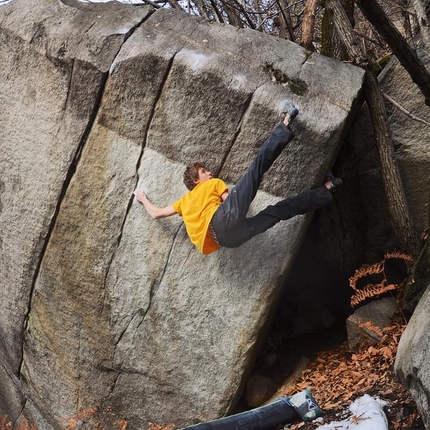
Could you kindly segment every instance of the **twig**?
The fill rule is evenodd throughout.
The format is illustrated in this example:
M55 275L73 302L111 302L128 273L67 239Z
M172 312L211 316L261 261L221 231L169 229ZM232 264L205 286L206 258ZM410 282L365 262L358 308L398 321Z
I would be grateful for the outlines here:
M407 115L414 120L422 123L426 125L430 126L430 123L429 123L422 119L415 116L408 111L391 98L391 97L384 93L382 93L383 97L386 99L401 111Z

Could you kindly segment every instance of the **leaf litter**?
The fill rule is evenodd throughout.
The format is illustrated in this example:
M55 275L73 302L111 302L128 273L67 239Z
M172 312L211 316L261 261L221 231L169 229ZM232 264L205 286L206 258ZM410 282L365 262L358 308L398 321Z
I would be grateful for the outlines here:
M324 412L322 419L312 422L301 422L285 427L291 430L312 430L332 421L336 421L348 415L348 407L356 399L367 394L386 402L384 410L389 424L389 430L424 430L423 422L409 391L399 383L394 373L394 364L399 340L406 326L402 317L396 316L390 326L382 329L382 339L375 345L362 344L356 351L350 351L348 341L331 350L319 352L299 377L290 384L280 388L280 394L290 396L309 387Z

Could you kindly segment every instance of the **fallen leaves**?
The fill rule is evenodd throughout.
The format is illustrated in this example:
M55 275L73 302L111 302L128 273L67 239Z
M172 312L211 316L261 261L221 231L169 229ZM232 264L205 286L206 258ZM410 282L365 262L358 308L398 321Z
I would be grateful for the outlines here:
M416 406L408 391L396 379L394 373L394 363L399 339L406 326L403 319L399 318L381 332L382 337L378 344L370 346L362 345L358 351L351 353L347 341L335 350L319 352L315 359L302 374L291 386L280 388L281 393L285 395L291 395L306 388L311 387L314 396L325 413L323 417L327 418L334 415L344 408L356 398L366 393L380 398L388 402L386 414L390 422L390 429L397 430L407 430L423 428ZM299 429L308 430L317 428L321 423L307 423L303 426L293 425L290 429L294 430Z
M37 430L37 428L35 424L30 424L28 420L24 419L22 419L20 425L18 426L14 426L12 422L7 420L8 419L7 415L5 415L0 418L0 430Z

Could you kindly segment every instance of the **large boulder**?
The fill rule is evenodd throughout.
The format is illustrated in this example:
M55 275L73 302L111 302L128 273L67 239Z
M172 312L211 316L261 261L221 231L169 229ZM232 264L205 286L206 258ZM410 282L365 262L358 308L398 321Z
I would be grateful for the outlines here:
M63 420L83 411L112 411L132 428L144 428L148 421L185 425L222 416L231 411L240 395L287 274L310 219L310 214L284 222L236 250L224 249L205 257L190 244L179 216L154 222L131 196L135 187L143 188L158 207L171 204L186 191L180 180L185 166L195 159L206 159L211 169L233 185L246 169L259 147L280 119L280 109L285 99L294 99L302 111L293 126L297 136L270 171L251 211L321 183L325 170L333 162L362 84L363 70L316 55L309 56L299 45L256 32L208 23L173 10L159 10L116 4L86 5L70 0L17 0L0 7L0 81L0 105L4 114L0 137L0 209L1 248L0 261L0 286L3 298L0 313L2 380L0 415L23 416L36 421L40 428L60 428Z
M421 413L426 429L430 429L430 326L430 322L428 317L430 306L430 284L419 302L412 317L409 322L400 340L395 363L395 372L399 379L410 391Z

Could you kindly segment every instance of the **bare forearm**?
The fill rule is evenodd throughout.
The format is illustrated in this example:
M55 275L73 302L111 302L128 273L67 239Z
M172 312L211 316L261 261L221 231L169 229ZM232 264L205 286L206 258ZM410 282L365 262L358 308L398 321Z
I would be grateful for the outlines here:
M163 208L159 208L150 202L144 192L135 190L134 194L137 200L143 204L147 212L152 218L157 219L167 217L176 214L175 210L171 206Z
M141 201L147 212L152 218L157 219L159 214L159 208L155 206L145 197L145 198L141 200Z

